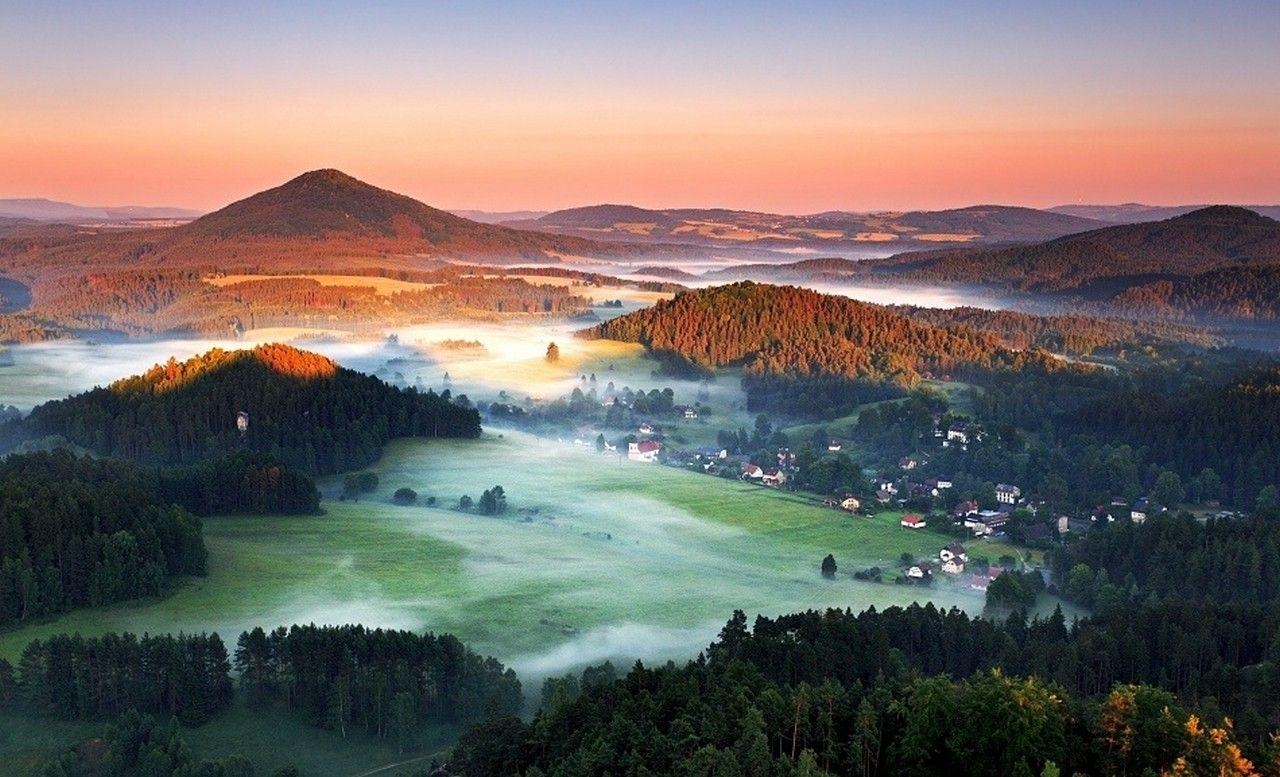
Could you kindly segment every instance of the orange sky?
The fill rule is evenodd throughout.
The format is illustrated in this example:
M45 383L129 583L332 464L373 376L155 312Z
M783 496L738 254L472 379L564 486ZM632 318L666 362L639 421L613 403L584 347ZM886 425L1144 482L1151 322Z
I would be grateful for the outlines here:
M690 17L679 30L646 27L660 22L637 15L628 33L615 32L620 16L578 21L583 29L565 32L569 19L530 15L522 26L490 33L497 20L454 9L447 36L402 36L395 17L366 19L354 39L336 19L280 16L262 21L279 39L230 17L206 20L217 34L185 40L163 25L189 25L186 18L96 19L65 15L15 20L44 29L39 47L25 36L0 36L0 196L42 196L93 205L148 204L212 209L311 169L330 166L445 208L549 209L604 201L653 206L723 206L790 212L848 209L932 208L989 202L1042 206L1072 202L1280 203L1280 46L1269 46L1279 14L1235 26L1169 28L1167 39L1129 41L1092 16L1057 20L1008 14L1009 38L993 36L990 19L962 18L921 29L923 15L846 19L838 6L815 5L803 19L741 21L741 30L721 29L715 18ZM873 21L884 31L847 50L834 45L862 34ZM1065 61L1063 51L1080 52L1088 59ZM490 34L512 36L496 46Z

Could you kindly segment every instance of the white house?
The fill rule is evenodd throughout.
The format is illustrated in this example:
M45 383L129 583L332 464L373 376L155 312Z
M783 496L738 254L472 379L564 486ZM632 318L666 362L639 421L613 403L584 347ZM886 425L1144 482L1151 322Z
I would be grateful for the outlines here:
M912 514L913 515L905 515L900 521L900 526L910 529L921 529L926 527L926 521L921 516Z
M959 560L962 564L967 561L967 552L963 545L957 542L952 542L939 551L939 559L944 562L952 560Z
M953 574L957 575L963 573L965 569L965 562L957 557L953 557L942 562L941 569L944 573Z
M996 486L996 498L999 503L1011 505L1016 504L1021 497L1022 493L1019 486L1001 483Z
M845 510L851 512L857 511L861 505L860 500L852 496L847 496L841 500L840 507Z
M656 441L650 440L645 440L641 441L628 443L628 459L635 461L652 462L656 461L661 444Z

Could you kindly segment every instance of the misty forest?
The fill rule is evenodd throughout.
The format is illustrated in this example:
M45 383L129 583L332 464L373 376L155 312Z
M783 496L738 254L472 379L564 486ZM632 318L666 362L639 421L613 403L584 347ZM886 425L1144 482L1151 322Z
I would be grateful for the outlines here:
M1078 4L600 3L137 4L74 2L7 7L0 18L0 281L0 775L29 777L1280 777L1280 15L1273 3Z

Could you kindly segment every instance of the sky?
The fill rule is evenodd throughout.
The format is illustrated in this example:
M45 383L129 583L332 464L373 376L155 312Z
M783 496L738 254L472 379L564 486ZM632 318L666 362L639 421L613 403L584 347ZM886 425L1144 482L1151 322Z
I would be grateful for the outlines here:
M333 167L440 207L495 210L550 209L606 202L658 207L715 206L786 212L954 207L979 203L1280 203L1280 2L791 2L615 2L210 3L0 2L0 197L38 196L90 205L169 205L210 210L313 169Z

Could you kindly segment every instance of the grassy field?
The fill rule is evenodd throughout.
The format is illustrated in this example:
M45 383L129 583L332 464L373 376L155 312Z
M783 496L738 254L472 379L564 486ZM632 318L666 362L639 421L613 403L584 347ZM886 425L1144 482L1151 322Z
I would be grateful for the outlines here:
M327 501L325 516L280 518L217 517L204 522L210 557L210 575L186 583L167 598L85 610L0 635L0 655L14 660L28 640L57 632L216 630L230 643L244 628L311 621L450 631L515 667L527 681L601 659L660 659L690 656L709 641L734 608L771 615L811 607L904 604L924 597L977 612L981 595L959 587L911 588L819 577L819 560L832 552L846 573L873 564L891 566L902 552L931 557L944 542L942 535L901 530L893 513L872 520L813 505L805 498L704 475L597 455L579 448L511 433L470 442L400 441L372 468L381 476L379 490L358 503ZM511 506L503 517L487 517L451 509L463 493L475 497L494 484L504 485ZM438 507L392 505L389 496L402 485L438 498Z

